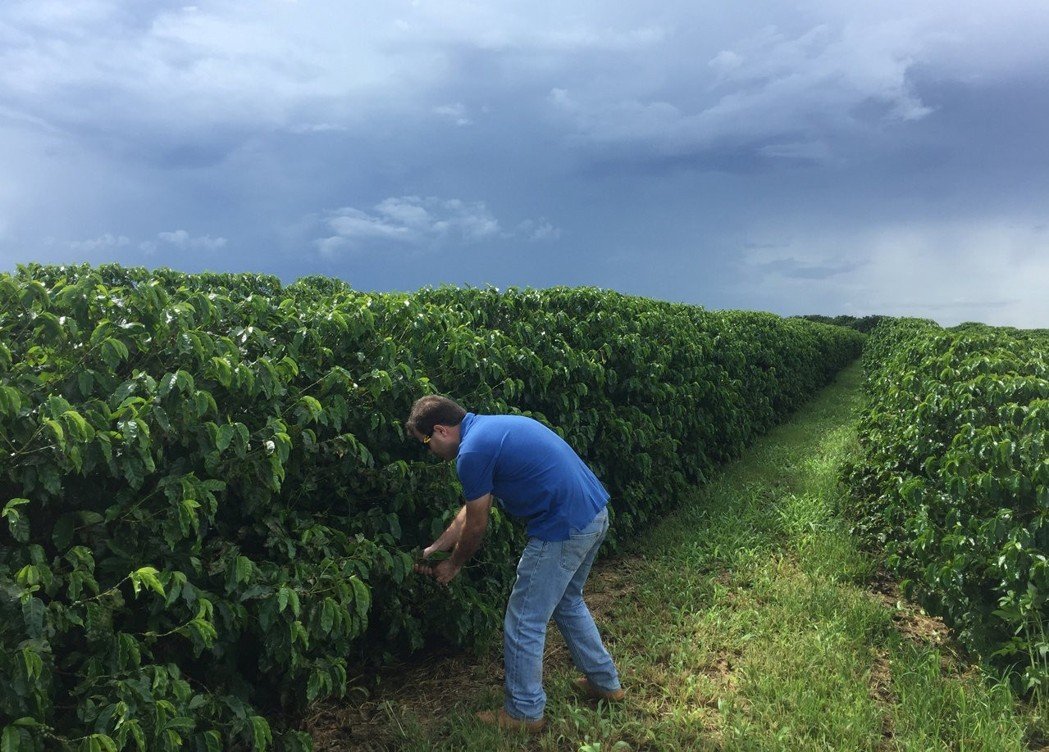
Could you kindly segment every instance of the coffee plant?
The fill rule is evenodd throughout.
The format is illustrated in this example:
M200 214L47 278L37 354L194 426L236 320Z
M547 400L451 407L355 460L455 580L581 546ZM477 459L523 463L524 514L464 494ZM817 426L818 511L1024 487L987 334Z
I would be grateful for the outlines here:
M868 542L884 550L888 566L931 611L943 615L963 644L1018 680L1021 689L1044 695L1049 686L1049 457L1049 333L966 324L946 330L928 321L902 320L883 323L873 333L863 356L868 372L868 406L861 419L861 457L845 473L852 490L852 509L858 529Z
M494 511L485 547L447 590L410 573L413 560L454 515L460 502L453 467L423 453L401 424L415 398L428 393L448 393L476 413L515 412L534 416L557 429L593 466L613 495L614 545L658 517L694 484L796 408L860 352L864 335L845 328L748 312L714 312L591 289L510 290L438 288L411 294L367 294L325 277L306 277L289 286L265 275L189 274L131 268L30 265L0 276L0 673L0 749L27 751L306 750L311 743L294 722L308 704L338 695L388 656L422 648L430 640L478 644L496 632L522 540L522 530Z

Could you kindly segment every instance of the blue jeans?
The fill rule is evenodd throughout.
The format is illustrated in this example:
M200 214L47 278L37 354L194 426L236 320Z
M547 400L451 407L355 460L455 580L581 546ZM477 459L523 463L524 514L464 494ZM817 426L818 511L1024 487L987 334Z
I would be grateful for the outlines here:
M601 510L588 526L572 533L567 541L551 542L530 538L517 567L517 578L508 602L504 625L505 710L513 718L534 720L542 717L546 701L542 685L542 663L547 624L552 617L564 637L575 665L600 689L612 691L620 688L619 676L611 657L604 646L592 617L582 599L582 590L601 543L608 530L608 508Z

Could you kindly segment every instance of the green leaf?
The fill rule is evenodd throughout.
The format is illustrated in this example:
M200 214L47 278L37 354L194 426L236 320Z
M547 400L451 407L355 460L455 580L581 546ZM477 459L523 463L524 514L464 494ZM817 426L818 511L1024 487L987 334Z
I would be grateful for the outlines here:
M291 626L291 642L294 646L294 642L301 642L304 648L308 649L309 643L308 633L303 625L300 621L296 620Z
M195 383L191 374L183 370L176 371L176 384L181 392L192 392L195 388Z
M141 727L138 721L134 719L131 719L124 724L130 731L131 735L134 740L139 752L147 752L148 748L145 736Z
M11 498L5 505L2 512L0 515L9 519L12 517L18 517L17 507L22 506L29 503L29 500L25 498Z
M17 512L14 512L14 517L8 519L10 533L13 539L18 542L23 543L28 542L30 535L30 529L28 517L23 516L19 516Z
M89 398L94 389L94 372L89 370L82 370L77 376L77 386L80 387L80 395L84 398Z
M141 662L141 653L138 642L134 636L126 633L120 633L118 636L118 649L121 665L126 668L137 668Z
M320 624L322 632L326 634L330 634L334 625L335 615L335 602L330 598L325 598L322 608L321 620Z
M24 587L36 585L40 583L41 579L38 570L36 566L27 564L20 569L16 574L16 582Z
M47 340L62 340L64 337L64 333L57 317L49 312L45 312L38 315L34 322L36 325L38 335L42 334Z
M178 513L180 530L184 536L189 536L191 530L199 531L199 519L196 510L200 508L200 503L193 499L183 499L179 504Z
M117 746L114 740L106 734L93 734L93 738L97 739L101 750L104 752L117 752Z
M120 340L113 338L108 338L102 344L100 348L101 356L103 360L111 369L115 369L125 360L129 357L129 351L126 345Z
M321 674L318 670L314 669L310 674L307 687L307 702L313 702L320 693L322 688L322 678Z
M112 447L112 438L113 432L97 432L96 434L97 444L107 462L111 462L113 458Z
M272 742L272 736L270 727L265 718L256 715L251 717L251 721L254 747L257 752L266 752L269 746Z
M371 595L370 590L366 584L362 582L358 576L354 575L349 580L354 592L354 603L357 614L362 620L366 619L371 603Z
M278 362L293 376L297 376L299 373L299 367L297 362L289 356L285 356Z
M70 435L76 440L80 442L86 442L93 438L95 433L94 428L76 411L71 409L64 412L61 417L69 430Z
M136 391L138 385L135 380L128 380L123 383L116 389L111 398L110 404L117 405L121 404Z
M228 423L218 426L215 445L219 452L224 451L230 445L235 433L235 429L233 425Z
M41 677L43 669L43 662L40 656L30 648L26 647L21 650L18 654L27 679L32 681Z
M20 752L22 735L21 730L13 725L5 726L0 742L0 752Z
M48 419L44 421L44 425L50 430L53 436L60 447L65 447L65 433L61 425L55 420Z
M238 422L232 424L234 431L234 448L237 458L243 458L246 456L249 444L249 432L247 426L242 423Z
M203 649L212 646L217 638L217 631L212 623L203 619L195 618L186 624L184 628L178 629L179 633L189 637L194 643L195 649L198 653Z
M207 414L210 409L214 414L217 410L216 404L211 394L202 390L197 390L194 395L194 404L196 413L196 417L200 418Z
M208 752L222 752L221 736L218 731L210 730L204 733L204 739L207 751Z
M81 511L76 513L82 524L86 526L95 525L99 524L105 521L105 518L97 512L91 511Z
M8 386L0 386L0 413L7 415L16 415L21 408L22 400L20 392L15 388Z
M75 532L75 522L73 514L67 513L58 518L53 528L51 537L54 544L59 551L65 551L71 543Z
M89 344L93 346L101 342L113 328L112 324L108 319L104 319L95 326L89 339Z
M159 386L158 393L161 398L165 397L172 391L178 380L177 373L168 373L162 378Z
M164 598L165 592L163 586L158 577L159 571L152 567L148 566L134 571L129 575L132 582L135 595L137 596L143 586L153 590Z
M171 425L169 417L164 409L157 405L152 408L152 415L158 426L165 432L171 432Z
M236 579L238 584L249 582L251 578L254 567L250 559L244 556L237 556L236 561Z
M314 397L306 395L299 399L299 404L302 409L303 414L308 417L308 422L316 422L323 414L323 408L320 402Z
M209 360L209 372L215 380L228 389L231 385L232 381L232 365L226 358L215 356Z

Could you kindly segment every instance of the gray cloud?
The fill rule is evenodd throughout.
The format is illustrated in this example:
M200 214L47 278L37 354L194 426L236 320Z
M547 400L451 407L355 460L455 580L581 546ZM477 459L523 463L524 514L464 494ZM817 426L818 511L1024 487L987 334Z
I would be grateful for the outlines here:
M679 89L675 98L654 99L652 91L637 91L632 98L606 89L576 93L562 87L550 90L550 105L569 119L584 142L600 146L629 144L662 157L716 151L751 149L757 156L830 162L836 138L861 136L872 127L881 131L901 122L920 120L933 112L916 94L907 74L921 45L907 26L889 23L873 29L833 29L823 24L792 37L771 26L739 42L738 50L721 50L708 61L709 73L696 72L701 95L697 97L688 89ZM859 111L875 112L871 105L879 105L880 112L874 124L856 115Z
M213 237L209 235L199 236L192 236L185 230L180 229L174 231L158 233L155 240L146 241L139 244L139 248L150 255L165 247L184 251L190 250L217 251L226 247L228 242L224 237Z
M526 220L522 222L517 226L516 231L517 235L531 241L541 241L556 240L560 238L562 233L561 229L554 226L543 217L538 220Z
M388 198L376 205L370 213L351 207L346 207L332 212L325 223L333 234L315 241L322 253L331 253L343 248L354 247L369 241L390 241L415 245L435 243L450 239L469 243L499 236L500 225L483 202L466 203L458 199L445 200L432 197L405 196Z
M788 258L757 265L756 269L761 273L772 274L788 278L818 280L822 280L852 272L862 267L863 263L841 263L832 265L814 264L792 258Z
M142 261L197 269L216 264L295 278L305 273L343 275L360 288L399 289L430 283L597 284L655 297L786 313L911 311L922 302L959 318L1044 324L1045 236L1029 228L1049 225L1049 163L1041 127L1049 116L1049 14L1034 0L853 3L813 0L717 7L678 0L605 4L474 2L356 4L220 0L195 6L169 2L19 0L0 5L0 254L8 267L19 261ZM389 250L442 250L442 265L389 264Z
M66 244L70 250L79 252L82 251L93 252L105 249L120 248L130 245L131 241L128 237L122 235L116 236L110 233L106 233L100 237L88 240L70 241Z
M899 315L930 316L946 326L973 319L995 324L1042 327L1049 321L1049 298L1043 293L1049 276L1049 239L1031 224L1000 218L942 222L918 221L885 226L855 226L844 230L825 228L820 234L804 227L780 228L774 234L789 234L791 239L782 243L757 243L743 252L745 286L760 290L767 274L781 275L786 286L777 286L780 305L790 306L789 300L829 299L838 301L839 310L860 314L891 311Z
M460 103L455 103L433 107L434 114L450 120L459 126L467 126L473 124L473 120L469 117L467 109Z
M512 232L505 231L484 202L468 202L457 199L442 199L435 197L404 196L386 198L369 212L351 207L345 207L329 213L325 223L332 234L316 240L315 244L323 254L330 254L346 248L356 248L368 243L390 243L427 247L450 243L474 244L478 242L517 238L532 241L554 240L560 237L560 230L544 219L521 221Z

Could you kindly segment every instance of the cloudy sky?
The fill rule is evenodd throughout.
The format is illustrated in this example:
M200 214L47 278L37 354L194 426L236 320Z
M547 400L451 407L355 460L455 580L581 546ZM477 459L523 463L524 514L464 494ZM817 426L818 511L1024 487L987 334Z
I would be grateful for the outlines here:
M886 0L876 3L829 0L715 2L435 0L203 0L195 5L157 0L5 0L0 6L0 271L28 261L101 263L274 273L288 282L307 274L334 275L363 290L410 290L442 283L507 286L591 285L703 306L797 313L918 315L949 324L968 321L1049 327L1049 12L1036 0Z

